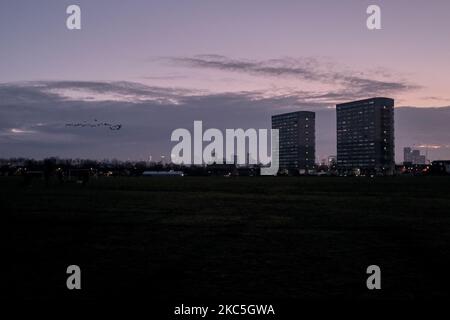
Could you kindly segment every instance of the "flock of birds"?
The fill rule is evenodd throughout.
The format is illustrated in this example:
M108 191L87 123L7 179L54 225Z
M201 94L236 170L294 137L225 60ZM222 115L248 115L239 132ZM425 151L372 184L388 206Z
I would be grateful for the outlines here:
M119 130L122 128L122 124L113 124L105 122L101 122L96 119L94 119L94 123L89 123L85 122L81 123L67 123L66 126L69 127L88 127L92 128L97 127L107 127L111 130Z

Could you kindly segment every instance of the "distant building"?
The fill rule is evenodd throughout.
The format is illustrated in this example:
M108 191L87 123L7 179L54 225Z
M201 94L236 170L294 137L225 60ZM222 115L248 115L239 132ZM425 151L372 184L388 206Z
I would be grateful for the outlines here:
M184 173L181 171L177 171L172 170L168 171L144 171L142 174L142 175L147 177L158 176L184 176Z
M450 160L434 160L436 161L432 161L431 170L433 174L448 175L450 174Z
M307 172L314 169L315 161L315 113L307 111L294 112L276 115L272 116L272 129L279 129L279 166L280 170L286 170L292 173Z
M420 154L420 150L416 150L411 148L412 147L406 147L403 149L404 153L404 164L422 165L426 164L426 156Z
M394 155L394 100L389 98L380 98L382 97L356 101L336 105L337 125L337 163L338 169L341 174L377 174L390 175L394 173L395 166Z
M328 166L335 166L337 162L337 157L333 155L329 156L328 155L327 163L328 161Z
M236 164L225 164L227 163L219 164L214 163L206 166L207 174L207 175L220 176L235 176L239 175L238 172L238 168L237 170Z

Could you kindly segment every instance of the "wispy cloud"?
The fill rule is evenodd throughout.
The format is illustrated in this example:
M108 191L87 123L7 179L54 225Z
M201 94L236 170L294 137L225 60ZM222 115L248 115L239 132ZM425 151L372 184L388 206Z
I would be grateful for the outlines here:
M171 88L147 86L140 83L123 81L34 81L32 82L24 82L0 84L0 95L4 103L10 101L26 103L31 103L48 99L52 101L58 100L87 101L109 101L140 102L151 101L159 103L170 103L177 104L182 96L198 94L198 91L176 88Z
M256 76L297 79L307 81L335 85L335 90L329 92L316 94L316 98L320 99L324 99L328 97L350 100L356 98L394 94L420 88L418 85L409 83L403 80L391 80L392 74L385 70L379 71L356 72L342 67L330 61L323 60L316 58L292 58L288 57L284 58L264 60L235 59L220 55L198 55L190 57L170 57L165 59L170 63L176 66L182 66L194 68L209 69L243 73ZM385 79L379 79L380 76Z

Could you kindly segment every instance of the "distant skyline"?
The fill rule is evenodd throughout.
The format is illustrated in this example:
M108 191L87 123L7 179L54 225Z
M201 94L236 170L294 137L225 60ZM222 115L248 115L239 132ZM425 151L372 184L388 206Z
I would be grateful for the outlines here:
M0 156L72 156L77 152L79 157L137 159L167 153L171 146L169 134L174 128L191 126L193 120L205 120L212 127L270 127L270 115L287 111L311 110L328 116L318 120L317 159L333 154L334 137L328 135L331 112L336 103L378 96L395 98L396 107L430 108L430 114L420 113L421 119L411 120L416 111L406 108L395 115L400 129L396 133L397 162L404 146L432 145L436 157L450 157L450 131L448 127L450 96L450 0L420 1L411 0L383 1L255 1L132 1L92 0L70 1L48 0L36 1L13 0L0 2ZM64 127L65 123L95 120L123 124L123 129L117 132ZM380 5L382 12L382 30L369 31L366 27L366 7L371 4ZM66 28L66 6L77 3L81 8L82 30L71 31Z

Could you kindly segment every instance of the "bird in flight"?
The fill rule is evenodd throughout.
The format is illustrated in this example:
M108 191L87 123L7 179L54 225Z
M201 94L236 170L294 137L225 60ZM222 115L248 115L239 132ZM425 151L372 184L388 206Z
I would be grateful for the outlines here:
M90 128L101 127L107 127L111 130L116 131L121 129L122 128L122 124L113 124L106 122L101 122L96 119L94 119L94 123L83 122L73 123L66 123L66 127L82 127L82 128L86 127Z

